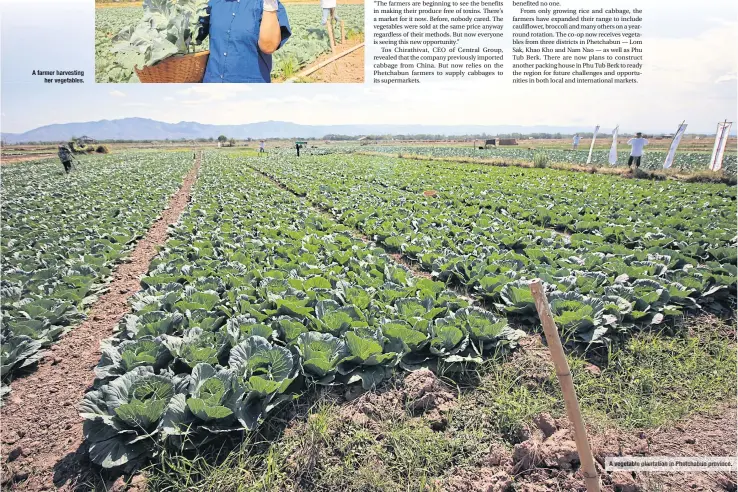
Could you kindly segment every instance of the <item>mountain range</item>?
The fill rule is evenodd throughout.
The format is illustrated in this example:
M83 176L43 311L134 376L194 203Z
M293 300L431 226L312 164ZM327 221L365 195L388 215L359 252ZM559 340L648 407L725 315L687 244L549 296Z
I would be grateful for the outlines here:
M208 138L216 138L220 135L238 139L281 138L320 138L330 134L354 136L373 135L405 135L424 134L453 136L458 135L476 135L483 134L492 135L518 133L526 134L537 133L553 133L572 134L576 132L591 132L591 128L571 127L499 125L484 126L480 125L454 125L384 124L307 125L278 121L269 121L236 125L218 125L189 122L169 123L143 118L124 118L120 119L45 125L22 133L2 133L2 140L9 144L32 142L48 142L65 141L73 137L88 136L97 140L170 140ZM603 129L601 133L610 132Z

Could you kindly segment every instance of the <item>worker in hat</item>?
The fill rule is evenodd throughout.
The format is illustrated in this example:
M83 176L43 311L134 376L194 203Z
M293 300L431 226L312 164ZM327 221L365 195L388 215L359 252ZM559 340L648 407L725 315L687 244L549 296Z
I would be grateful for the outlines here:
M341 43L345 43L345 36L344 23L336 13L336 0L320 0L322 12L322 17L321 24L326 27L328 33L331 50L335 52L336 42L334 38L334 22L338 23L340 27L341 39Z
M58 145L58 155L63 166L66 175L69 175L72 169L72 162L74 158L73 154L66 143L63 142Z
M642 137L642 133L638 132L635 137L628 140L627 144L631 146L631 151L630 156L628 162L628 167L631 167L634 162L636 166L634 167L639 168L641 163L641 159L643 152L644 146L648 145L648 140Z

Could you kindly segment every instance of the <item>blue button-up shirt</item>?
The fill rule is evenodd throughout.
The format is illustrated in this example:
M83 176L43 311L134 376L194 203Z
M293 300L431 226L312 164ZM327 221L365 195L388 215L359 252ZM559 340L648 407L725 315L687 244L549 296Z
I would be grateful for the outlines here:
M200 20L202 27L209 32L209 40L210 53L203 82L262 83L269 83L272 66L272 56L261 52L258 46L259 33L263 10L263 0L209 0L208 5L209 16ZM280 48L287 40L291 33L285 8L279 1L277 15L281 31L281 39Z

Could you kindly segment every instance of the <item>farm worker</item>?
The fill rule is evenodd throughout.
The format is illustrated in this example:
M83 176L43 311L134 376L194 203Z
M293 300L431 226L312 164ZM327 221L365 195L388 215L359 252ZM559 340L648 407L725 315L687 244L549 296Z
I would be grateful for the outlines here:
M580 138L579 134L575 134L575 135L573 138L573 150L577 150L580 142Z
M58 155L62 164L63 164L65 172L68 176L72 169L72 163L73 155L71 151L65 143L61 143L58 147Z
M630 156L628 162L628 168L635 162L636 169L637 167L638 169L641 163L641 158L643 154L643 150L644 146L648 144L648 140L642 137L642 133L638 132L635 138L628 140L627 144L631 146L631 151Z
M291 35L291 31L286 11L280 0L208 0L207 15L199 18L199 27L196 42L201 43L208 35L210 52L203 81L207 83L271 83L272 54L283 45Z
M322 10L322 16L321 25L325 26L328 24L326 28L329 36L330 45L332 50L335 50L336 43L334 38L333 25L334 20L339 23L341 32L341 42L343 43L345 40L344 23L336 13L336 0L321 0L320 2Z
M300 147L301 147L299 143L296 143L296 147L297 157L301 156L300 155Z
M261 139L259 149L259 153L264 153L265 151L265 141Z

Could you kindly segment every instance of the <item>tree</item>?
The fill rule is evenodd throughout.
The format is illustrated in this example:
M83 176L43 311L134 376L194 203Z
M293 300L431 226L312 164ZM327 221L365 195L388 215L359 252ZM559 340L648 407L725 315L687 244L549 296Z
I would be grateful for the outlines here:
M226 136L225 135L221 135L217 138L218 142L224 143L228 140Z
M236 143L235 139L231 138L229 143L230 145L230 147L234 147L236 144Z

